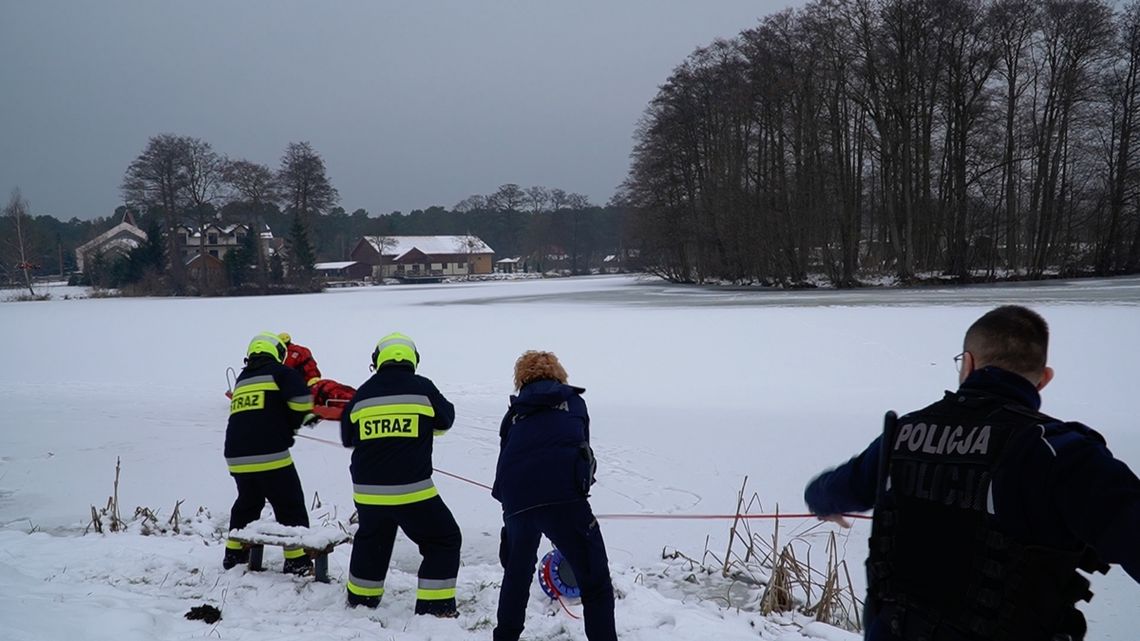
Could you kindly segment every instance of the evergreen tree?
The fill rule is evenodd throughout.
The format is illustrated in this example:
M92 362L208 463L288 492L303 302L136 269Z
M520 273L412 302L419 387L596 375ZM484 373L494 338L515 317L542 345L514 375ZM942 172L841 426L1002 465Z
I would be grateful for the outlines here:
M298 282L307 281L311 279L315 262L314 250L309 240L307 229L300 215L294 214L292 223L287 243L287 255L290 278Z

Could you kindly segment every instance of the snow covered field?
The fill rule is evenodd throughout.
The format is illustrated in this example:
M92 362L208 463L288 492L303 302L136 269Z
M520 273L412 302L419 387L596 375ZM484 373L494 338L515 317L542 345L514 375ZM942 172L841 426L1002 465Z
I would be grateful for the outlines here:
M421 347L422 368L457 406L457 426L436 444L436 467L487 484L493 478L499 420L506 405L514 359L526 348L558 352L575 384L586 387L599 472L592 502L596 513L731 513L743 476L769 509L802 511L802 488L812 475L853 455L875 436L884 410L924 406L957 380L952 361L967 325L987 309L1006 302L1026 303L1043 313L1054 331L1050 360L1058 376L1044 393L1044 412L1089 423L1102 432L1116 455L1140 470L1140 429L1133 406L1136 354L1140 352L1140 278L950 289L783 292L747 292L671 287L627 277L343 289L315 295L224 299L92 299L0 304L0 401L6 409L0 430L0 639L309 639L489 639L497 597L499 508L485 490L438 474L435 481L465 533L459 582L461 619L448 621L411 617L418 554L400 538L383 604L375 613L343 608L349 549L344 545L330 558L331 586L281 575L221 569L221 536L235 492L220 452L227 415L225 368L239 367L247 340L260 330L285 331L314 351L324 375L356 386L365 379L374 341L391 330L409 333ZM673 566L660 558L664 546L699 558L706 546L723 553L729 523L721 521L604 520L602 526L618 591L617 627L622 639L858 639L829 627L770 621L719 601L688 582L654 576ZM292 451L307 495L319 494L323 513L343 522L352 512L347 450L311 439L299 439ZM1117 569L1094 580L1095 600L1085 607L1094 639L1134 640L1140 631L1140 588ZM193 523L182 535L86 534L91 506L103 506L111 493L116 458L123 460L119 496L125 517L144 505L168 518L177 500ZM581 625L544 600L535 586L524 639L583 639ZM869 526L860 522L843 542L853 573L860 576ZM221 607L224 619L213 625L183 619L184 612L205 602ZM336 426L324 423L301 434L336 441ZM269 569L280 569L280 554L271 548L265 553ZM783 536L807 529L812 521L792 521Z

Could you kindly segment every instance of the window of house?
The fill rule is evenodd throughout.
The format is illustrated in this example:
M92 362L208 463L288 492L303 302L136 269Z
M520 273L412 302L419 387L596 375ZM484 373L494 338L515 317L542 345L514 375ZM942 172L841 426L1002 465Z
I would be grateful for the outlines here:
M212 249L207 251L212 257L219 258L219 254L218 250L214 249Z
M208 244L217 244L218 242L218 237L216 233L210 233L207 238Z
M188 244L188 238L187 234L181 233L183 234L179 234L179 244L184 245Z

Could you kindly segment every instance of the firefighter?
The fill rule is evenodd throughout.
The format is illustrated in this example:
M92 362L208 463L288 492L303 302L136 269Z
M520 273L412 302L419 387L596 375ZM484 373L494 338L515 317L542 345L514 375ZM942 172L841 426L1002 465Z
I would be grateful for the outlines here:
M348 605L376 608L384 592L384 584L398 527L417 545L424 558L419 568L415 613L449 618L458 616L455 599L457 575L460 561L461 534L458 525L432 482L432 453L434 437L443 434L453 425L454 407L428 378L415 374L421 357L412 338L395 332L379 340L372 354L370 367L376 371L358 390L341 415L341 438L344 446L353 448L350 467L359 525L353 544L347 586Z
M240 529L259 518L268 499L278 523L290 526L309 526L309 520L300 480L289 451L294 442L294 434L302 424L313 420L311 394L296 371L282 364L287 348L276 334L265 332L254 337L247 348L245 364L235 383L226 433L224 452L230 472L237 486L238 496L231 510L229 529ZM284 550L284 572L302 575L312 572L312 562L299 546L286 546ZM248 561L250 550L235 540L227 540L223 568L228 569Z
M312 387L318 383L322 376L311 350L302 345L292 342L290 333L282 332L277 336L286 346L287 352L283 362L285 366L293 368L301 374L307 386Z
M514 375L516 391L500 427L500 450L492 496L502 503L504 524L499 552L504 571L493 641L518 641L524 628L525 613L541 535L546 535L569 563L581 592L585 633L589 641L616 641L613 591L604 541L597 521L587 500L596 467L589 441L589 419L581 388L567 385L567 373L554 354L549 352L529 351L516 360Z
M1116 563L1140 583L1140 479L1122 462L1113 458L1100 434L1079 423L1062 421L1040 413L1040 392L1054 377L1047 364L1048 326L1038 314L1021 306L1002 306L982 315L965 333L963 352L954 358L959 365L959 388L932 405L897 419L889 413L883 435L851 461L814 479L805 489L805 501L813 513L847 527L841 513L874 509L867 567L866 640L981 641L1003 639L1032 641L1083 640L1087 625L1076 604L1091 597L1088 580L1077 571L1108 571L1107 563Z

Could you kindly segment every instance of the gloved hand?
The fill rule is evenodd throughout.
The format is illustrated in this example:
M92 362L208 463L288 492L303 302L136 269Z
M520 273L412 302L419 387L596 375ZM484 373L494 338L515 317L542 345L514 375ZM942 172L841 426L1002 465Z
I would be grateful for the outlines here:
M322 420L321 417L311 412L306 414L302 421L302 425L310 428L316 425L320 421Z

